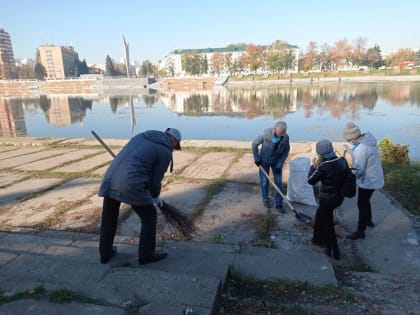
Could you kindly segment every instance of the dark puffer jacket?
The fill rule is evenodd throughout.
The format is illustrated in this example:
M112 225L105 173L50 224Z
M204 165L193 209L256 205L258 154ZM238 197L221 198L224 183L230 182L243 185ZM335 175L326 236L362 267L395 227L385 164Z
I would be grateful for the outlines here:
M135 136L129 141L114 159L105 174L98 195L101 197L109 197L118 201L133 205L137 205L152 204L152 198L159 196L161 189L161 182L166 171L172 159L172 147L169 134L163 132L154 130L150 130Z
M339 158L335 156L329 159L328 159L323 162L317 167L312 165L308 175L308 183L312 185L316 184L317 182L321 181L321 186L319 198L321 200L328 200L338 198L336 199L344 198L341 193L341 187L344 181L347 166L346 162L343 158Z

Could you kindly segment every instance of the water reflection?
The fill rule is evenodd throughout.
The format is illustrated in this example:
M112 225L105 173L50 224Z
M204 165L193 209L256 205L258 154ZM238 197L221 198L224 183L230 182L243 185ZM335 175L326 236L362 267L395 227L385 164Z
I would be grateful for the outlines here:
M398 84L378 85L374 84L356 85L343 85L294 87L229 88L214 90L175 92L166 92L160 99L174 112L190 115L196 115L210 113L221 113L226 114L241 113L246 117L254 117L262 115L271 115L275 118L282 118L288 113L294 112L298 109L302 109L306 118L311 118L315 113L320 114L328 113L333 118L340 118L347 114L356 119L360 110L373 111L380 97L393 106L404 106L408 104L420 106L420 84Z
M172 111L181 114L194 116L195 115L215 114L234 115L240 115L249 118L270 114L275 119L283 117L287 113L296 111L297 97L297 89L281 88L238 89L218 88L214 90L197 90L193 92L183 92L163 93L160 97L163 103Z
M280 118L290 122L290 132L293 136L293 141L313 141L325 136L337 141L341 139L341 129L345 122L352 120L375 131L378 139L388 136L396 142L404 142L411 145L410 152L417 150L416 157L420 157L418 145L420 130L420 83L393 83L309 85L303 86L255 86L243 88L235 87L220 87L177 90L165 90L142 95L121 95L103 96L92 94L86 95L46 95L30 98L0 98L0 137L26 136L41 137L89 137L92 129L99 130L104 137L129 137L134 134L149 129L163 129L169 125L181 128L188 139L250 140L265 127Z

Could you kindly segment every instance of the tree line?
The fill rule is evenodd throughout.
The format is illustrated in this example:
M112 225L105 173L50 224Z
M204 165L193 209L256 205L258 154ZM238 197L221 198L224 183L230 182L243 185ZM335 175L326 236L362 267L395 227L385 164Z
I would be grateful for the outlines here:
M372 47L367 47L367 38L360 37L350 42L346 38L336 41L333 45L325 44L320 45L314 41L310 41L304 51L300 51L298 59L288 42L281 40L274 41L271 45L265 46L241 43L228 45L227 48L241 48L245 52L238 58L233 58L232 53L224 53L216 52L211 55L211 61L197 49L181 55L182 68L187 74L195 75L211 73L216 74L224 73L237 74L247 70L254 73L260 70L264 72L273 74L293 71L297 68L301 71L334 71L340 69L354 69L362 66L372 69L377 69L383 67L401 67L409 65L420 66L420 50L415 51L411 49L400 49L384 58L380 47L376 44ZM105 59L105 71L88 67L86 61L76 60L73 67L68 71L67 76L78 77L83 74L94 73L102 73L107 76L126 76L126 67L124 63L115 62L108 54ZM39 51L37 48L35 66L27 65L21 65L17 67L17 79L34 79L43 80L47 76L46 69L41 62ZM134 74L144 77L163 75L175 75L174 65L170 62L166 69L159 70L157 65L153 65L149 60L144 60L139 69L138 73Z
M332 45L324 44L320 46L314 41L309 42L305 52L301 54L299 62L299 70L304 71L316 70L323 71L333 71L339 68L355 68L363 66L373 69L377 69L383 66L390 67L401 66L401 63L410 62L414 65L420 65L420 51L415 51L411 49L399 49L395 52L383 58L380 47L376 44L372 47L367 47L366 42L366 38L359 37L351 43L345 38L337 41Z

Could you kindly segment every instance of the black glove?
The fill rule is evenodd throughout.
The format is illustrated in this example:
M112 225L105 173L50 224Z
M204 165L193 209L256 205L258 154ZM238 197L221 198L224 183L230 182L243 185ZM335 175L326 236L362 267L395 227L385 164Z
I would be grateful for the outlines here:
M256 161L254 162L257 167L260 167L261 166L261 162L260 161Z

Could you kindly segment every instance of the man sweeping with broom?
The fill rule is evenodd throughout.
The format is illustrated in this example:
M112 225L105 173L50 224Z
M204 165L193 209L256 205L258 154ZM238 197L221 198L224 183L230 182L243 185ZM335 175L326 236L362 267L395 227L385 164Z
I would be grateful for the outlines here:
M117 253L113 243L117 228L119 209L122 202L130 205L140 218L141 222L140 238L138 252L138 264L145 264L154 262L164 259L168 254L155 252L157 215L155 205L162 208L165 202L160 198L161 182L165 173L173 159L173 149L180 150L181 132L173 128L168 128L165 132L154 130L146 131L135 136L125 145L109 166L102 181L98 195L104 197L100 233L99 250L101 263L105 264Z

